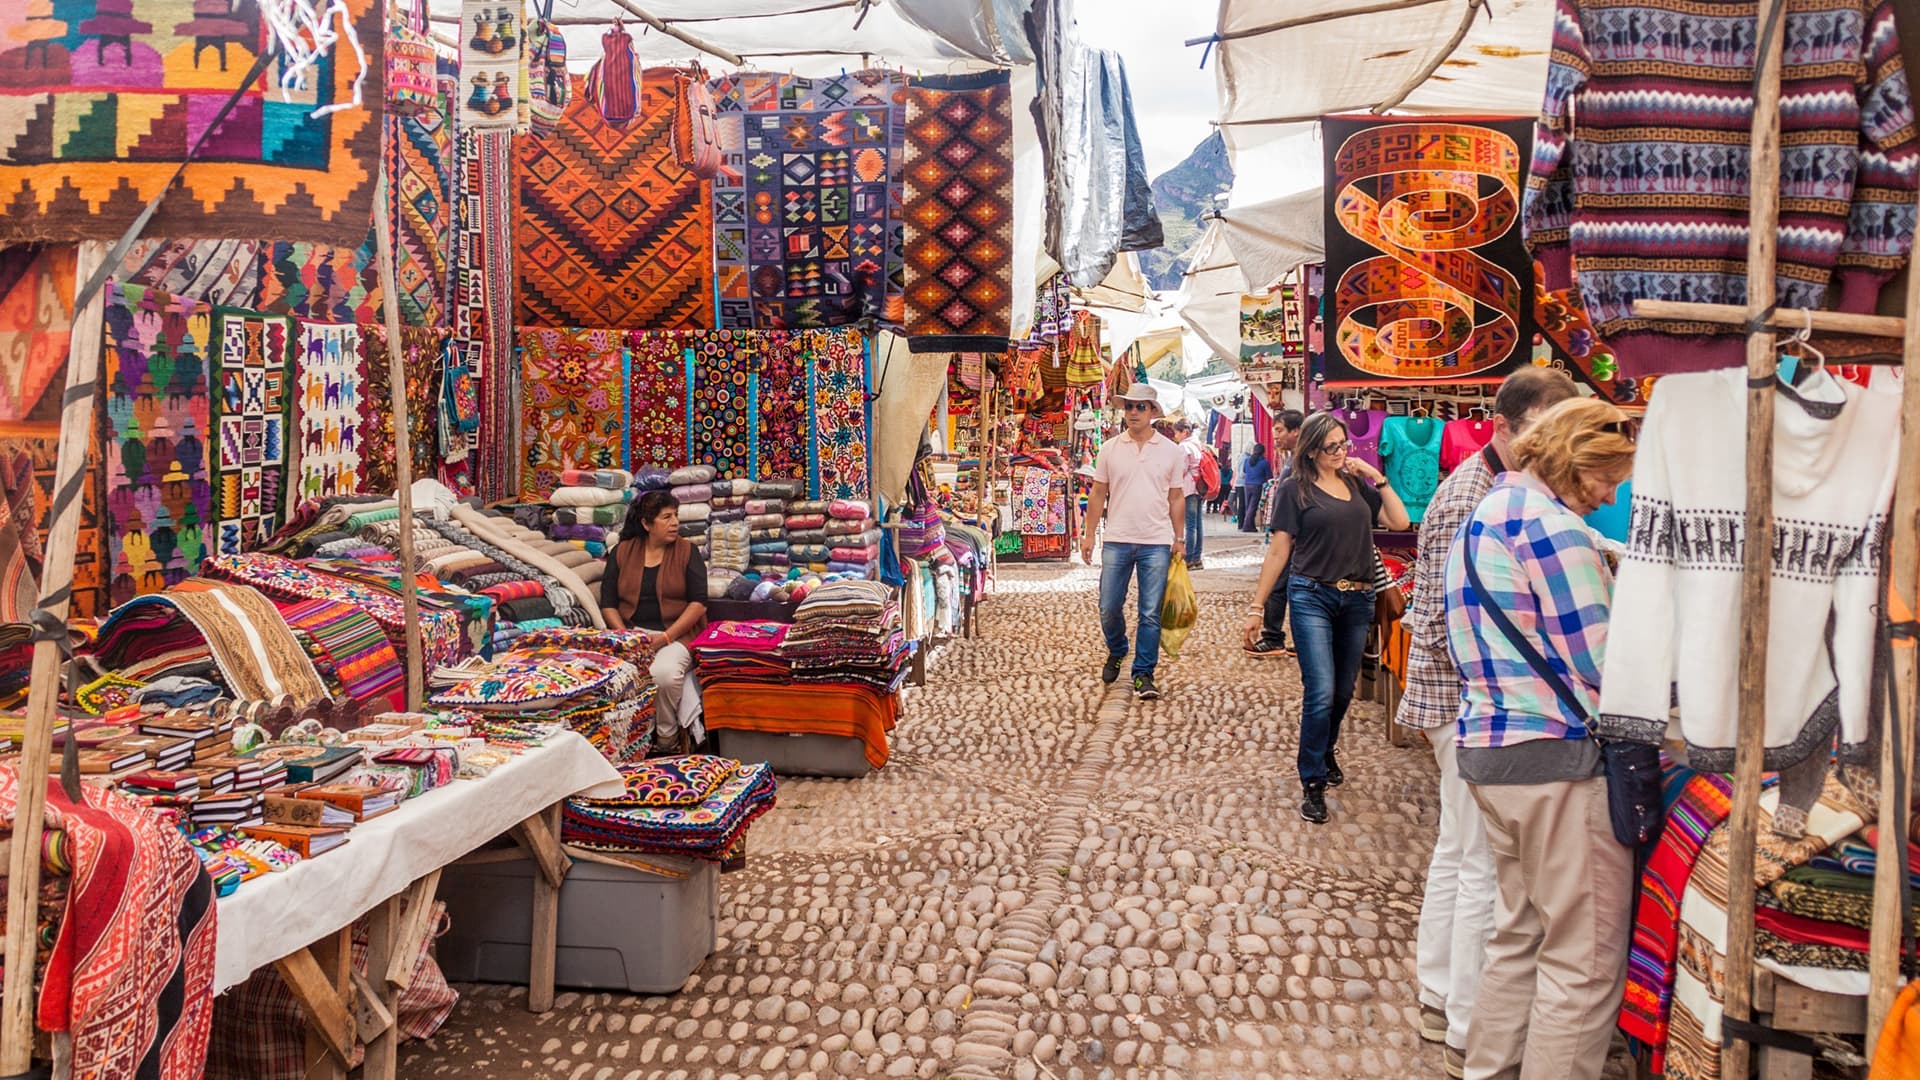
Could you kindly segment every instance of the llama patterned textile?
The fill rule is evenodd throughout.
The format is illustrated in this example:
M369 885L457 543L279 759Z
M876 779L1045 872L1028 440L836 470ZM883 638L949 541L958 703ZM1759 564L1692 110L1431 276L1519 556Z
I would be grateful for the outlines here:
M1536 132L1524 214L1524 232L1553 289L1567 287L1570 268L1590 316L1629 376L1740 365L1745 349L1738 327L1640 320L1631 311L1636 298L1745 305L1752 87L1759 34L1755 2L1700 4L1684 0L1558 0L1546 96ZM1913 238L1920 146L1890 0L1790 0L1784 20L1778 297L1780 307L1822 308L1834 283L1842 310L1872 311L1879 289L1906 260Z

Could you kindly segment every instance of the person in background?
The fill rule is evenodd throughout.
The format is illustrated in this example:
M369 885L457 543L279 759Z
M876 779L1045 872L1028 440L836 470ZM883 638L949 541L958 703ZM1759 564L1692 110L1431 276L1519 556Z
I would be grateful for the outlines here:
M1174 425L1175 439L1185 459L1181 482L1184 495L1184 556L1190 570L1202 569L1204 530L1203 495L1200 478L1200 462L1206 451L1189 420L1182 418Z
M607 554L600 603L608 627L645 631L656 650L650 673L656 688L656 746L684 752L704 739L701 698L688 643L704 628L707 596L706 563L691 543L679 536L678 501L667 491L652 491L642 495L625 520L619 540Z
M1267 458L1266 448L1263 444L1255 443L1248 452L1240 470L1240 531L1252 533L1257 530L1256 515L1260 494L1267 480L1271 478L1271 464Z
M1179 446L1155 431L1152 423L1161 411L1155 390L1141 382L1118 397L1125 411L1125 430L1103 444L1095 461L1094 481L1081 542L1082 559L1091 564L1095 529L1105 520L1098 608L1108 655L1101 674L1103 683L1115 683L1128 651L1124 610L1130 576L1138 577L1137 624L1131 685L1136 699L1153 700L1161 696L1153 679L1159 656L1161 608L1164 601L1173 548L1180 543L1186 495L1181 482L1187 461Z
M1288 591L1285 587L1273 590L1267 601L1261 630L1257 637L1243 644L1243 650L1249 655L1259 659L1293 654L1293 650L1287 647L1286 622ZM1284 479L1291 474L1294 452L1305 417L1299 410L1285 409L1276 417L1272 430L1273 441L1279 455L1279 478ZM1287 581L1287 570L1283 567L1280 581Z
M1315 825L1329 820L1324 791L1345 781L1335 755L1342 720L1352 699L1374 611L1374 528L1404 529L1409 526L1407 511L1389 481L1375 468L1349 455L1350 439L1345 425L1330 413L1320 413L1306 419L1300 431L1293 473L1275 489L1271 526L1273 533L1245 628L1249 640L1263 626L1268 598L1286 569L1294 642L1300 660L1303 704L1297 765L1303 793L1300 816Z
M1555 369L1526 367L1506 378L1493 401L1493 434L1488 445L1456 467L1438 488L1419 527L1416 587L1402 623L1410 638L1406 689L1394 721L1423 733L1439 765L1440 832L1431 857L1419 925L1417 953L1421 1038L1444 1045L1444 1070L1456 1080L1463 1076L1467 1029L1479 983L1487 938L1491 931L1495 890L1494 868L1481 815L1457 769L1454 726L1460 712L1461 682L1448 654L1444 584L1447 559L1457 531L1506 468L1511 442L1548 408L1577 394L1570 377Z
M1634 450L1626 415L1605 401L1575 398L1550 407L1507 447L1510 468L1468 516L1445 562L1445 622L1451 659L1463 682L1457 727L1457 767L1484 819L1499 892L1495 923L1466 1037L1465 1076L1598 1080L1606 1061L1623 990L1632 929L1633 853L1613 836L1600 747L1588 729L1597 711L1612 587L1611 574L1582 516L1609 502L1632 468Z
M1217 513L1223 511L1230 502L1230 496L1233 490L1233 466L1230 448L1222 446L1215 449L1215 454L1220 474L1220 484L1210 503L1209 510Z

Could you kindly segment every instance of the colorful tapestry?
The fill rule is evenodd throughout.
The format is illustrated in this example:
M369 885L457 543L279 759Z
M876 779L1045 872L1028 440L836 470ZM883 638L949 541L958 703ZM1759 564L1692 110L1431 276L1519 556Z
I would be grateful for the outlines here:
M294 502L358 493L361 489L361 450L359 436L367 403L363 399L359 329L351 324L301 323L294 361L297 424L295 449L299 464Z
M239 85L269 37L256 5L182 0L14 0L0 8L0 183L0 244L117 238L175 170L211 118ZM269 64L184 172L149 227L152 235L242 239L275 236L311 241L357 244L371 216L380 156L382 98L377 67L363 87L361 106L349 107L366 65L378 65L386 12L373 0L343 0L361 48L335 48L305 74L304 84L282 97L280 61ZM311 113L335 105L342 110L316 118Z
M691 403L691 463L712 466L720 477L751 477L751 443L755 425L749 383L757 350L757 336L748 331L717 331L709 334L689 335L693 353L692 380L689 392Z
M904 134L904 73L872 70L830 78L805 78L769 73L742 73L713 81L721 169L713 182L714 266L720 297L719 326L726 328L782 329L837 326L870 319L898 324L902 314L904 229L900 206Z
M239 556L223 555L208 559L201 570L207 578L250 585L276 600L293 601L309 598L333 599L353 606L378 622L396 649L403 647L407 633L403 601L390 589L341 577L310 565L259 552ZM419 608L425 665L457 662L467 651L458 613L423 603Z
M290 366L293 346L293 320L235 309L218 309L215 321L216 344L209 376L214 439L212 462L213 512L217 530L213 548L224 555L255 549L276 533L285 513L289 460L287 440L293 395Z
M396 449L385 325L367 324L358 327L363 412L358 437L362 469L361 489L368 493L392 494L397 488ZM417 480L436 477L435 431L442 387L442 358L447 338L445 329L402 326L401 337L413 477Z
M209 353L216 348L211 307L143 287L109 284L106 294L103 374L106 390L106 521L111 603L118 605L138 594L158 591L191 575L212 549L213 498L209 457L210 405L208 373Z
M462 127L471 130L524 128L529 107L523 10L519 5L495 4L488 0L465 0L461 5L460 51L459 120Z
M1600 339L1588 315L1577 283L1565 289L1549 289L1544 269L1538 261L1534 262L1533 315L1552 363L1595 390L1600 396L1622 406L1646 406L1655 377L1634 378L1622 374L1617 356L1607 342Z
M518 493L520 420L517 403L519 366L514 357L513 156L510 132L463 132L456 176L453 293L453 362L466 367L477 382L481 405L479 429L468 439L470 447L485 447L473 471L479 495L488 502L502 500Z
M808 402L806 376L807 356L816 340L822 341L832 335L830 331L771 332L759 354L757 385L757 477L761 479L805 478L808 474Z
M1010 78L1005 71L913 79L905 91L905 326L913 352L1002 351L1009 346L1013 289L1013 159Z
M686 336L673 331L632 331L627 336L629 376L627 385L629 453L626 467L636 472L647 467L673 471L687 465L687 437Z
M516 176L520 207L515 222L515 271L519 282L518 321L523 326L693 329L713 327L712 212L705 183L676 161L670 140L675 98L671 76L662 68L646 72L639 118L622 129L607 125L578 82L558 132L544 138L519 140Z
M428 112L416 115L390 117L387 163L395 276L401 318L406 324L436 326L447 323L446 300L452 221L452 126L444 112Z
M395 708L404 708L405 667L378 623L353 605L326 598L276 601L281 616L319 661L338 678L347 694L357 701L383 700Z
M863 337L857 330L825 335L824 345L814 350L809 375L812 391L813 450L817 461L817 485L811 495L825 499L866 499L870 493L869 472L866 369Z
M32 488L26 493L31 505L22 509L19 520L32 523L19 534L33 564L42 561L51 525L51 509L58 436L58 420L6 425L0 429L0 470L9 476L26 475ZM74 566L70 613L75 617L99 617L109 611L107 539L105 527L106 505L103 496L104 449L97 445L91 447L84 467L82 493L79 500L80 520ZM58 395L47 395L45 402L57 405Z
M383 293L379 282L374 235L371 226L359 246L279 241L260 244L259 298L258 311L323 322L372 322L382 320Z
M10 249L5 255L10 285L0 289L0 423L25 420L56 380L64 376L70 343L71 303L74 292L75 259L70 251L43 247ZM57 425L57 410L52 417Z
M1520 240L1519 211L1533 125L1533 119L1326 117L1322 122L1326 149L1328 328L1331 338L1324 360L1325 384L1496 381L1529 360L1532 337L1532 262Z
M142 238L133 244L114 278L124 283L147 286L217 306L256 308L260 299L261 243L249 240L165 240Z
M524 400L522 442L526 455L521 496L530 500L544 500L558 485L563 469L623 468L622 430L627 418L623 340L618 330L523 329L519 332Z

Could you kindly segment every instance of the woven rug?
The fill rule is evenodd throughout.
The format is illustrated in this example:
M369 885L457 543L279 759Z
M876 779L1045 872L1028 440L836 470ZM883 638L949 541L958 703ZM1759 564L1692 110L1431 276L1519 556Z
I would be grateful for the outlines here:
M765 73L742 73L713 82L722 166L714 181L715 270L720 292L719 326L726 328L782 329L839 326L865 320L898 321L904 274L900 195L903 73L865 70L829 79Z
M258 311L324 322L374 322L382 319L383 294L379 283L373 233L370 226L361 244L344 246L318 243L278 241L260 244L259 296Z
M513 355L513 159L510 133L489 131L464 133L456 174L453 293L454 355L475 377L481 405L480 425L468 443L479 451L473 472L479 495L491 503L518 493L520 420L517 399L519 365Z
M690 336L693 352L690 435L692 464L712 465L719 477L752 477L752 440L755 421L749 385L756 352L756 336L747 331L719 331Z
M261 244L251 240L164 240L144 238L134 242L115 277L124 283L146 286L218 306L257 308L260 298Z
M219 584L195 578L159 595L140 598L135 603L169 603L204 636L228 689L238 701L271 701L284 694L292 697L297 708L330 696L316 669L271 600L256 589L239 584Z
M826 499L866 499L870 489L865 363L862 335L856 330L820 335L824 340L814 348L808 372L813 395L811 423L817 480L812 497Z
M622 335L613 330L523 329L519 333L524 401L522 441L527 456L521 492L523 499L544 500L559 484L560 473L567 469L623 468L623 431L627 417L625 362Z
M184 0L78 0L24 4L8 3L8 55L0 68L0 201L0 244L116 238L169 179L206 123L247 74L267 36L256 9ZM385 12L374 0L344 0L361 48L335 48L305 76L304 88L282 99L279 61L269 65L188 167L150 225L153 235L213 238L283 238L357 244L371 218L380 151L382 99L378 68ZM316 108L349 104L363 67L361 53L375 69L363 84L362 105L314 119Z
M396 455L385 326L379 323L358 326L363 411L359 434L363 492L391 495L397 488ZM436 477L435 431L441 398L443 353L448 335L443 328L401 327L403 369L406 374L405 398L408 402L410 446L414 480Z
M212 468L213 508L217 531L213 549L227 555L258 548L277 531L285 513L289 458L287 440L293 397L291 374L293 320L234 309L218 309L215 314L215 348L209 378L214 438Z
M905 325L912 351L943 352L968 351L997 352L1006 350L1011 327L1013 162L1011 96L1007 72L913 79L905 91L905 252L907 279Z
M69 253L51 248L18 249L9 252L11 284L0 291L0 421L21 421L31 415L56 378L64 376L70 341L71 301L74 290L75 261Z
M516 174L520 205L515 227L515 265L519 286L518 323L529 326L694 329L713 326L712 269L712 212L705 183L676 162L669 137L674 115L672 80L663 68L645 72L638 118L622 130L606 125L576 78L572 99L556 132L543 138L519 140Z
M687 439L686 335L670 331L632 331L626 335L629 373L627 390L629 451L627 467L634 471L649 467L672 471L688 464Z
M390 117L387 162L395 271L401 319L407 324L435 326L447 323L447 286L452 223L452 126L443 112Z
M832 336L830 331L768 332L758 353L756 439L755 445L756 479L804 478L808 473L808 406L805 360L812 342Z
M378 622L397 650L404 644L406 630L402 600L391 590L340 577L279 556L252 553L239 556L220 556L209 559L201 569L205 577L249 585L277 600L330 599L351 605ZM434 665L456 662L468 652L457 613L422 603L419 610L425 664L429 669Z
M112 603L119 604L141 593L154 592L187 578L211 551L212 490L208 457L210 422L207 354L214 344L211 308L150 289L109 284L105 300L104 380L106 387L106 527Z
M294 363L297 424L295 449L299 460L295 502L358 493L361 489L361 432L365 407L358 327L351 324L302 323L299 327Z
M458 87L459 119L462 128L473 130L524 128L529 118L528 78L523 10L520 6L495 4L487 0L462 0L459 32L461 81Z
M402 661L378 623L352 605L323 597L276 603L286 624L324 654L324 659L349 696L358 701L385 700L395 708L404 708L405 670Z

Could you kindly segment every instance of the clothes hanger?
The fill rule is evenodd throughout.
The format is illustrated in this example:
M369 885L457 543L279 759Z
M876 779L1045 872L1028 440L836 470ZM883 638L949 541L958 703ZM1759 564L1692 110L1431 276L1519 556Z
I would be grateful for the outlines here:
M1794 351L1792 356L1784 359L1792 359L1795 367L1786 375L1787 383L1796 387L1804 385L1806 380L1814 374L1825 371L1826 358L1823 352L1811 343L1812 326L1811 311L1805 311L1806 325L1775 346L1783 353L1790 349ZM1805 362L1809 353L1813 361L1810 367Z

